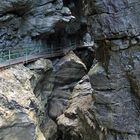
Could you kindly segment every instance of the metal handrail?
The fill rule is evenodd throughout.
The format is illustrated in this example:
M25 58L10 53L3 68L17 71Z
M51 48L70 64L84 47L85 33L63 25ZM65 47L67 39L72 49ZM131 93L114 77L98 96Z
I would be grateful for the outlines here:
M36 46L34 47L17 48L13 49L14 48L8 48L6 51L6 49L1 52L0 53L0 65L4 63L6 64L4 65L9 65L14 64L14 59L16 64L17 63L19 58L19 60L20 62L23 58L23 61L28 61L32 59L33 58L44 57L48 58L46 57L54 57L58 55L62 55L62 54L75 48L76 48L77 44L77 42L75 41L71 41L69 45L68 43L65 47L60 45L59 46L59 47L50 46L45 48L45 47Z

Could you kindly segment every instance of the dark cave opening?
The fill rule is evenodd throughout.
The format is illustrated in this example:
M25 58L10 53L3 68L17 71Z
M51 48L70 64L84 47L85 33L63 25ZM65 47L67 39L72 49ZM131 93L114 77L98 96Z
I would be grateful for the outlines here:
M68 7L71 11L73 16L75 16L78 20L82 14L82 2L79 0L63 0L63 2L64 6ZM78 7L78 8L77 9L77 7Z
M82 37L85 32L85 30L84 28L87 28L85 27L83 28L84 30L79 30L81 31L72 34L68 34L65 30L65 29L60 30L56 30L56 32L52 34L48 35L46 34L42 34L38 36L32 37L32 40L36 42L41 42L41 45L45 46L43 47L51 48L53 45L53 48L54 50L61 49L65 48L70 47L70 43L80 44L82 40Z
M90 26L89 28L88 25L88 21L87 17L83 16L85 15L84 12L85 14L84 7L82 1L78 0L63 0L64 6L68 7L71 11L73 16L77 17L76 18L76 22L74 23L70 23L69 26L73 26L73 27L77 24L79 24L80 27L79 30L77 30L78 33L81 39L82 39L83 35L88 31L89 31Z

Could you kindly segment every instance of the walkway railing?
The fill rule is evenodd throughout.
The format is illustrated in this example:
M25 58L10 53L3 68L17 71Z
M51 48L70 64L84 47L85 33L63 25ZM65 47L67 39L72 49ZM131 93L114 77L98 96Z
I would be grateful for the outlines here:
M59 45L54 47L55 46L51 45L48 47L43 47L39 45L37 46L30 46L22 48L14 48L16 49L10 48L6 49L1 51L0 54L0 68L11 65L19 63L26 63L34 60L40 58L49 58L64 55L62 54L66 53L71 50L75 49L77 46L78 45L76 41L71 41L66 45L62 45L64 46Z

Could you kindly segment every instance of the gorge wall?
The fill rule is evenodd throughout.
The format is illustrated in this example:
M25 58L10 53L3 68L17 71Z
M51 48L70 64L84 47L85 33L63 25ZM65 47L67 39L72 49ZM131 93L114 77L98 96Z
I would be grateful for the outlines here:
M7 47L13 48L31 45L37 45L40 41L42 46L48 38L54 39L59 36L62 42L70 36L77 38L81 40L83 36L88 30L95 42L94 52L87 48L74 50L61 57L50 59L41 59L25 65L21 64L5 69L1 70L0 75L0 140L89 140L140 140L140 32L140 20L139 11L140 0L134 0L75 0L23 0L4 0L0 2L0 49L3 50Z

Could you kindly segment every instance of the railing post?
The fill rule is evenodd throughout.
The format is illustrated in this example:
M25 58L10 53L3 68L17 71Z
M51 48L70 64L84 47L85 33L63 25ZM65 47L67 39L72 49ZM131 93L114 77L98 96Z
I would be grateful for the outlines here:
M9 64L10 66L11 56L11 52L9 48Z

